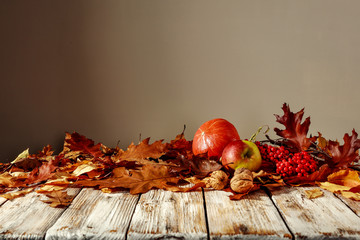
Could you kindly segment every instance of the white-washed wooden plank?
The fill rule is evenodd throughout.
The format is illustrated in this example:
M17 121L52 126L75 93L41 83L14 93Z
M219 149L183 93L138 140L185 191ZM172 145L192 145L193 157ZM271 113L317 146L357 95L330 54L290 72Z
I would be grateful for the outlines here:
M318 187L285 187L276 190L272 190L272 198L286 222L290 230L294 235L296 239L322 239L326 238L341 239L360 239L360 218L353 212L339 199L333 195L333 193L323 190L325 196L313 199L307 199L304 190L311 190Z
M53 208L40 200L45 197L41 194L37 194L35 191L24 196L5 202L0 208L0 239L43 239L48 228L50 228L62 213L66 209L62 208ZM76 195L81 189L68 189L68 195Z
M0 206L6 202L8 200L6 198L0 197Z
M67 209L51 228L46 232L46 240L55 239L125 239L127 229L132 215L139 197L138 195L132 195L128 192L108 193L104 193L99 190L95 190L90 188L84 188L73 201L71 206Z
M208 236L206 226L205 212L203 202L203 195L201 191L177 193L161 190L153 190L141 195L140 199L133 216L128 233L128 239L207 239Z
M336 194L337 198L338 197L349 207L360 217L360 201L357 201L343 197L341 194Z
M292 237L276 208L267 194L264 191L260 190L245 196L242 200L233 201L229 199L230 193L222 191L205 191L205 199L210 237L212 239L289 239Z

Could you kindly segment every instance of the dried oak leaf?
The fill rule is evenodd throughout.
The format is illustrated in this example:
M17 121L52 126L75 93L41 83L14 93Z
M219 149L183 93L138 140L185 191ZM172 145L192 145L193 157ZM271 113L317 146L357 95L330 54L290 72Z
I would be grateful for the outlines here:
M74 196L68 195L69 194L65 191L57 190L53 191L51 191L45 194L45 196L48 198L45 200L41 200L44 202L50 204L50 207L57 208L65 207L71 204L72 200L73 200Z
M93 140L89 139L82 135L76 132L72 133L73 134L66 133L64 145L64 149L62 153L73 152L73 151L78 152L85 155L89 155L95 158L98 158L103 156L104 155L101 150L101 144L99 143L95 145Z
M113 161L117 163L123 160L130 161L136 161L140 162L144 160L153 159L157 159L161 157L167 150L166 145L162 140L155 141L154 143L150 144L149 143L150 138L146 138L137 145L136 146L133 142L128 147L126 151L120 150L117 154L113 156Z
M302 120L304 113L304 109L303 109L296 113L291 112L289 106L285 102L282 108L285 115L281 116L275 114L276 120L279 123L284 125L286 129L282 130L276 127L274 130L276 134L284 138L285 143L296 151L300 151L308 149L312 142L316 141L316 137L307 138L310 122L310 117L307 117L302 124Z
M97 186L101 189L102 188L124 188L129 189L131 194L135 194L144 193L154 188L159 189L163 189L173 191L185 191L185 189L182 189L175 185L179 182L180 178L174 176L169 173L167 166L162 165L148 164L150 165L145 165L139 170L133 170L127 171L124 167L117 168L113 170L113 176L106 179L98 180L81 180L74 183L77 185L88 187L93 187Z
M340 168L344 168L348 167L351 163L358 161L360 157L358 153L358 149L360 148L360 139L358 139L358 134L353 128L351 137L350 135L346 133L343 138L345 144L341 145L336 141L328 141L327 145L326 146L327 151L330 155L331 158L327 159L326 160L328 164L332 167Z

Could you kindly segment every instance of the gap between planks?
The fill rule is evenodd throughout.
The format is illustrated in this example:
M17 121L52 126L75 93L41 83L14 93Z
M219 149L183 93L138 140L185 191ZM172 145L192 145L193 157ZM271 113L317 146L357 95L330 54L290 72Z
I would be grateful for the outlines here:
M318 187L285 187L271 190L271 197L276 205L286 223L290 230L294 235L295 239L300 239L304 238L309 239L321 239L325 238L330 239L360 239L360 218L344 203L330 192L323 190L325 196L313 199L306 199L304 191L307 190L311 190Z
M206 209L208 218L209 230L210 239L291 239L292 235L285 224L278 211L269 197L263 190L259 190L248 195L237 201L231 201L228 196L232 193L221 191L205 190Z
M1 239L43 239L48 228L50 228L62 213L65 209L51 207L47 204L41 201L41 198L45 198L44 195L32 192L22 197L7 201L0 207L0 219ZM80 189L72 189L67 190L69 195L76 196Z
M126 239L126 235L135 207L138 203L139 195L132 195L127 191L112 193L104 193L99 190L95 190L91 188L84 188L74 200L70 206L60 217L51 228L47 231L45 239L93 239Z
M157 189L159 190L152 190L146 193L142 194L134 212L127 236L127 239L169 239L173 238L180 239L208 239L208 232L206 227L205 210L203 200L203 195L202 191L186 192L174 192Z

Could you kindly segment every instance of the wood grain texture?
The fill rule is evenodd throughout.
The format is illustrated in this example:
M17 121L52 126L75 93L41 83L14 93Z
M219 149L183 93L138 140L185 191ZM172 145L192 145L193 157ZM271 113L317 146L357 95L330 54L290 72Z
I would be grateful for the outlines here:
M2 197L0 197L0 206L6 202L8 200Z
M273 195L272 198L286 222L290 230L294 235L296 239L330 239L328 238L337 239L360 239L360 218L353 212L339 199L330 192L323 190L324 196L310 200L305 197L304 191L313 189L318 187L306 187L298 188L294 187L290 188L286 187L271 191Z
M340 194L336 194L337 197L339 198L349 207L360 217L360 201L357 201L349 199L344 197Z
M104 193L99 190L95 190L90 188L84 188L73 201L71 205L62 215L51 228L46 232L46 240L55 239L125 239L126 231L127 229L139 197L138 195L132 195L127 192L111 193Z
M268 195L261 190L248 195L242 199L237 201L233 201L229 199L230 193L222 191L205 191L205 198L209 229L211 239L289 239L292 237L281 217Z
M41 201L43 195L33 192L24 196L5 202L0 208L0 239L43 239L48 228L52 226L65 209L61 208L53 208ZM75 195L81 190L77 189L69 189L68 194Z
M152 190L142 195L135 210L135 211L128 233L128 239L207 239L207 234L205 212L203 202L203 196L201 191L193 192L176 193L162 190Z

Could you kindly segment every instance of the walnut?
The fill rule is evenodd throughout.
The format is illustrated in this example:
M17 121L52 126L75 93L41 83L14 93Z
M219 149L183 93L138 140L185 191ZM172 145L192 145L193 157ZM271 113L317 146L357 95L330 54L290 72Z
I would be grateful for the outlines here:
M225 188L225 187L228 183L228 175L224 172L220 170L219 170L211 173L210 177L205 178L204 180L206 184L206 187L210 187L215 189L218 190Z
M230 188L234 191L240 193L245 193L249 191L253 186L253 176L251 171L247 169L243 168L239 168L241 169L237 169L234 173L234 175L230 182Z

